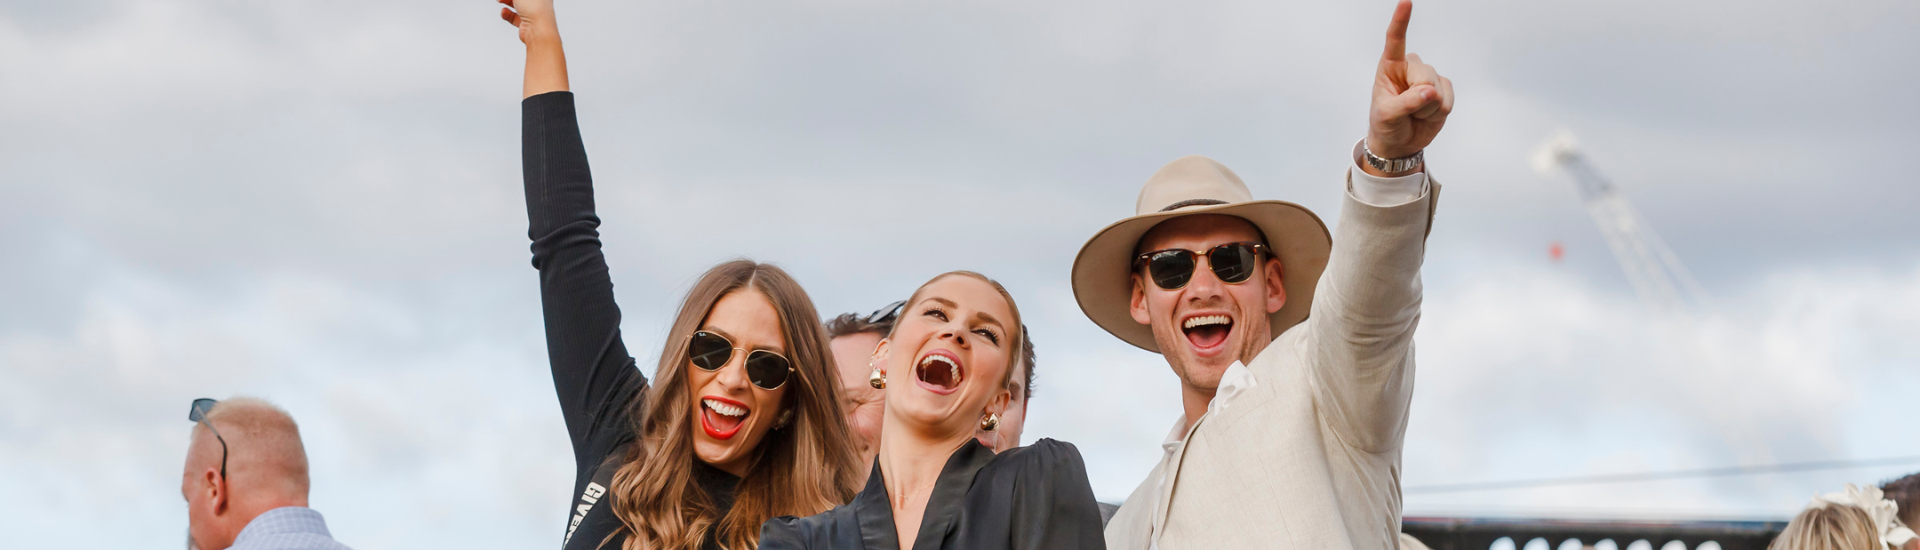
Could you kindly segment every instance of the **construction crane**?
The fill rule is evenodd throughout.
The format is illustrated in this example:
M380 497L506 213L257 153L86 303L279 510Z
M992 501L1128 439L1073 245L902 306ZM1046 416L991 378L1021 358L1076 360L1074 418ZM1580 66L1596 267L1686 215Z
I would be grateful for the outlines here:
M1536 149L1533 160L1534 168L1545 177L1562 170L1571 178L1587 210L1637 293L1657 311L1682 314L1707 306L1706 295L1698 282L1627 200L1623 194L1598 172L1583 153L1570 132L1561 130Z

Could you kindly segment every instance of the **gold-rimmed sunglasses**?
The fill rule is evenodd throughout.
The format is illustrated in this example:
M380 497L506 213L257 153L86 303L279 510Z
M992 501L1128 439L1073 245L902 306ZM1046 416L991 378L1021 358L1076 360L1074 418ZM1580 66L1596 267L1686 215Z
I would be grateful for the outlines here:
M693 365L705 371L714 372L725 366L731 359L735 351L747 352L744 368L749 380L754 386L767 390L773 390L782 387L795 371L789 359L782 355L768 350L747 350L736 347L726 336L706 331L697 331L688 337L688 354Z

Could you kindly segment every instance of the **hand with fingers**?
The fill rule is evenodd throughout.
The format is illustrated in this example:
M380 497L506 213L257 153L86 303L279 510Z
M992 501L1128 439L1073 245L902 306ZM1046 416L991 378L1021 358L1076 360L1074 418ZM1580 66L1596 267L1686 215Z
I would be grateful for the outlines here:
M1425 64L1417 54L1406 53L1406 36L1412 9L1411 0L1401 0L1397 6L1387 33L1385 50L1379 63L1373 88L1366 147L1373 155L1385 159L1406 158L1420 152L1431 143L1443 127L1455 101L1451 81L1439 75L1431 65ZM1370 172L1374 171L1371 166L1362 166Z
M564 54L555 20L552 0L496 0L503 5L500 14L502 19L517 27L519 37L527 49L527 55L523 86L523 98L556 91L567 91L569 87Z
M557 36L557 25L555 24L552 0L496 0L503 5L500 14L502 19L518 28L521 41L526 45L533 46L534 42L547 36Z

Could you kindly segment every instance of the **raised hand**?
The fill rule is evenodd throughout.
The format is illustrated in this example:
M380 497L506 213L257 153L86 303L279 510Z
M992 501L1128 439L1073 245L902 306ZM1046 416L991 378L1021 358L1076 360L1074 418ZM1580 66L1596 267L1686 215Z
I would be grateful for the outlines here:
M557 36L557 27L554 20L554 13L551 0L496 0L503 5L500 15L503 20L518 27L520 40L531 47L536 39L546 36Z
M1424 63L1418 55L1406 53L1406 34L1413 7L1410 0L1402 0L1397 6L1387 32L1385 50L1379 63L1373 88L1366 147L1376 156L1391 159L1411 156L1427 147L1441 130L1453 106L1454 94L1450 80L1439 75L1433 67Z
M496 0L504 6L499 13L502 19L518 28L519 37L527 49L527 55L523 86L523 98L555 91L565 91L569 89L565 58L554 16L552 0Z

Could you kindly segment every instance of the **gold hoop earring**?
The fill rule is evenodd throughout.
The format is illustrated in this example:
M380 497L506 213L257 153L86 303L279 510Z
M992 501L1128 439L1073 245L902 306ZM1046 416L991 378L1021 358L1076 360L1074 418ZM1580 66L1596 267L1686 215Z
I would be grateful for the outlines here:
M885 389L886 385L886 381L885 374L877 367L871 372L869 380L870 386L876 389Z
M996 430L1000 420L997 413L989 413L983 417L979 427L985 431L991 432Z

